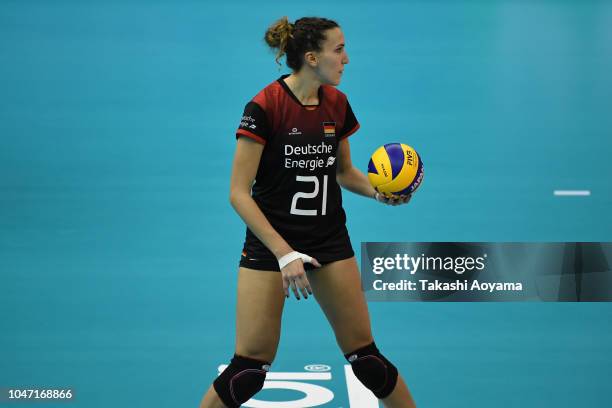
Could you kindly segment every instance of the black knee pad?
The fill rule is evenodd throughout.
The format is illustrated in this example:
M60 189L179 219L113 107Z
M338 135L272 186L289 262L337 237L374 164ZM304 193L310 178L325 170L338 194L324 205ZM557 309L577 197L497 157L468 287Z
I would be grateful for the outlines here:
M382 399L387 397L394 389L397 383L398 373L397 368L381 354L373 341L371 344L359 349L345 355L345 358L351 363L352 369L356 377L362 382L364 386L372 391L377 398Z
M221 373L213 383L214 388L223 403L229 408L238 408L242 404L247 401L263 388L266 375L270 367L270 363L236 355L236 353L231 361L230 365Z

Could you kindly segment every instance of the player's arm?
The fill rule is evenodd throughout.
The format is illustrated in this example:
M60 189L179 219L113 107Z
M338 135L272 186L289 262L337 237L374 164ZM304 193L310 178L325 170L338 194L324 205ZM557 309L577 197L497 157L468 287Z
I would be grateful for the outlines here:
M246 137L238 137L237 144L232 169L230 184L230 203L252 232L256 235L277 258L277 259L293 250L281 236L272 226L251 196L251 188L256 176L264 145L256 142Z
M250 229L278 259L281 269L284 293L288 297L289 289L291 289L299 301L301 292L306 299L313 292L306 276L302 261L310 262L317 267L321 266L317 260L306 255L294 251L269 222L251 195L251 188L256 176L264 146L246 137L239 137L237 143L232 170L230 185L230 203Z
M336 176L338 184L342 187L354 193L362 195L367 197L374 198L376 193L375 189L373 188L366 175L352 165L348 138L343 138L339 143L337 154L338 162Z

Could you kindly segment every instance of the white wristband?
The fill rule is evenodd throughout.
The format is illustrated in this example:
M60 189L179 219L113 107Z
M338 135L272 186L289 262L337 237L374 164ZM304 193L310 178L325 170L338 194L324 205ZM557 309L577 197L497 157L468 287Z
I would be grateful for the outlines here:
M278 260L279 266L281 270L287 265L291 262L298 259L302 259L303 262L311 263L313 258L305 254L295 251L293 251L283 256Z

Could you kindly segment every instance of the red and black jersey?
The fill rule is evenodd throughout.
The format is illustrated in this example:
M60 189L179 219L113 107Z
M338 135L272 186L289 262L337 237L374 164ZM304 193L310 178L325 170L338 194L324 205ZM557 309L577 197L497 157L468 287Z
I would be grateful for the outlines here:
M320 86L318 96L319 104L309 106L301 104L283 80L289 75L285 75L263 89L246 106L236 137L248 137L265 145L251 195L273 227L296 250L313 256L321 262L336 256L335 252L347 250L338 246L341 241L348 241L340 187L336 180L338 142L356 132L359 126L345 95L334 87L325 85ZM255 259L272 256L270 252L247 227L245 247L246 256Z

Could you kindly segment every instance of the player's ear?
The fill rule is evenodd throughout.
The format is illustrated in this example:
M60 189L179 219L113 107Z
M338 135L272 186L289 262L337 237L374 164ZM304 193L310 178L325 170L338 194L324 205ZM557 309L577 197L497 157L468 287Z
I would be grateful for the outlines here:
M304 54L304 62L310 66L314 68L317 66L318 62L318 61L317 57L313 51L309 51Z

